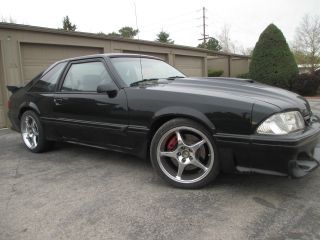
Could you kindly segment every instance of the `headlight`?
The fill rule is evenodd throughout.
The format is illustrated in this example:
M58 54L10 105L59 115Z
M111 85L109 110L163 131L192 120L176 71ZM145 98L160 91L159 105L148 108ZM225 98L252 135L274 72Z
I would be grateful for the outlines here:
M258 127L257 132L257 133L261 134L278 135L282 135L299 130L304 129L305 125L304 120L300 112L296 111L290 111L292 112L287 112L275 114L270 117L266 120Z

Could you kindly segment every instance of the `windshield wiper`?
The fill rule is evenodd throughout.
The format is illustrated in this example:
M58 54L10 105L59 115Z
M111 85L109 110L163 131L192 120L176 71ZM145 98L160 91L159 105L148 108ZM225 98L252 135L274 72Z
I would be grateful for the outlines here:
M173 80L177 78L185 78L185 76L171 76L165 79L169 80Z
M136 86L140 84L141 83L152 81L155 81L160 79L158 78L147 78L149 79L144 79L131 83L130 86Z
M172 80L176 79L177 78L185 78L185 76L171 76L167 78L152 78L144 79L131 83L130 86L136 86L142 83L148 82L151 81L157 81L161 79Z

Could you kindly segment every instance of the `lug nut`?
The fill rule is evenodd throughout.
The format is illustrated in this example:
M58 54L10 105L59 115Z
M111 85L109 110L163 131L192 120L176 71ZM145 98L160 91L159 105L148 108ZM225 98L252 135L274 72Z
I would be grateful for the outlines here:
M189 157L191 161L193 158L192 156Z
M186 160L185 159L184 157L182 160L182 161L184 164Z

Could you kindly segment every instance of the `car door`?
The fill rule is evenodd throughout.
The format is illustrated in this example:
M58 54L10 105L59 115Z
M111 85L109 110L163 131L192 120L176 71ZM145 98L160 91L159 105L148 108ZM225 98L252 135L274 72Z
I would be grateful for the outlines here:
M81 142L91 144L104 146L123 147L127 147L126 135L125 131L128 124L127 109L127 101L125 92L117 86L109 72L104 59L100 58L95 59L75 61L70 62L60 84L59 91L55 93L54 100L54 113L56 120L58 133L61 137L71 141ZM97 87L106 85L114 89L114 94L109 95L105 92L101 93L97 93Z

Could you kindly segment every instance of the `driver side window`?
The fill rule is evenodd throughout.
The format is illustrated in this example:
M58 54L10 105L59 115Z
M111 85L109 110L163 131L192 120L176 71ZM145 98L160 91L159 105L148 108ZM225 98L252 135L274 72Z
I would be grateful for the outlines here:
M106 68L102 62L98 61L97 62L75 63L71 65L66 76L62 87L62 91L83 92L96 92L99 85L103 85L105 84L112 83L113 81Z

